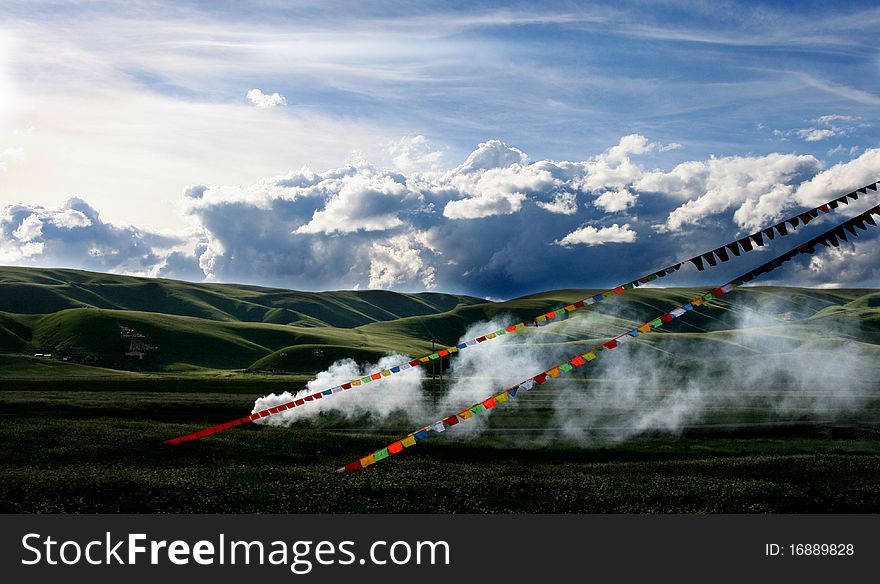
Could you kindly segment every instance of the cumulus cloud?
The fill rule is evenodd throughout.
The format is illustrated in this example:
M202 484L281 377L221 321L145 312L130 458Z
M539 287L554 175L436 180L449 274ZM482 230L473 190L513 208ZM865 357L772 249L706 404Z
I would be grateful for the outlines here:
M369 288L389 289L413 281L420 281L427 290L436 287L434 268L423 259L422 253L427 247L424 242L424 234L418 233L411 233L391 238L385 242L372 242L370 253L370 265ZM426 249L430 254L434 250Z
M103 221L96 210L77 198L58 210L26 205L7 206L0 217L0 260L29 265L58 265L195 280L238 281L310 290L352 288L434 289L503 298L551 288L610 285L635 277L666 262L712 248L796 209L814 205L876 179L880 149L867 150L856 159L826 168L815 157L781 153L687 161L668 169L647 170L640 158L665 148L640 135L629 135L597 155L578 161L531 160L525 152L496 139L482 143L459 165L445 170L384 168L362 161L322 170L305 167L244 186L196 183L182 191L181 202L192 231L173 237ZM843 278L828 275L829 268L821 273L841 286L859 282L856 271L848 270ZM813 282L821 276L805 270L787 272L791 277ZM718 279L743 267L733 260L717 269ZM614 262L608 262L607 244L628 243L614 247ZM859 205L841 206L839 213L853 214ZM678 283L690 284L685 273ZM688 238L677 236L687 228Z
M850 161L836 164L800 184L797 188L794 195L797 202L804 205L815 206L833 197L863 186L880 178L880 148L868 149L860 156Z
M704 162L691 161L677 165L671 172L657 171L648 173L636 183L637 189L661 193L687 201L670 212L666 220L659 228L665 231L679 231L685 226L698 224L708 217L733 210L735 223L742 229L753 230L777 218L786 209L795 203L793 196L794 184L814 174L821 166L814 156L774 153L759 157L733 157L713 158Z
M381 231L388 230L403 224L397 214L401 209L419 202L420 197L408 189L401 179L387 174L380 174L376 176L357 176L350 181L343 184L337 193L328 199L323 209L314 212L311 221L296 229L297 233L307 234L322 233L326 234L341 233L348 233L360 230L371 231Z
M249 102L258 108L273 108L279 106L287 105L287 101L285 97L278 93L264 94L260 89L256 88L248 91L246 96Z
M626 189L608 191L602 194L594 200L593 204L609 213L623 211L635 205L638 197Z
M555 194L553 198L550 202L540 201L535 202L538 206L552 213L567 215L571 215L576 213L578 209L577 197L575 193L569 192L560 192Z
M629 224L625 224L621 226L616 223L609 227L597 228L593 226L584 226L568 234L556 243L562 246L587 245L589 246L610 243L631 243L636 241L637 237L637 233L631 229Z
M130 226L118 226L102 221L97 211L81 199L72 198L61 208L52 209L39 206L18 204L6 206L0 214L0 261L30 265L58 265L141 275L154 275L163 258L165 251L183 243L182 239L149 232Z

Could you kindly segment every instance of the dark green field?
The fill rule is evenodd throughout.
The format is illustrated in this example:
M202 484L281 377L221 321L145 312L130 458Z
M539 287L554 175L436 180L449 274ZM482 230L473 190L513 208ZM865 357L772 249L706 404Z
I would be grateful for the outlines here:
M443 294L402 295L383 292L302 293L246 286L193 284L60 270L0 269L0 512L48 513L147 512L369 513L373 512L566 513L880 512L880 294L874 290L821 290L755 287L732 294L596 361L585 377L546 385L493 410L486 434L466 441L454 429L361 472L340 476L332 470L415 429L402 412L380 420L326 414L288 428L236 429L180 446L162 446L162 440L246 414L260 395L302 388L312 375L343 355L373 362L389 350L417 356L430 349L430 338L454 344L471 324L491 318L523 318L591 294L585 290L561 290L500 303ZM645 371L614 369L620 363L649 362L665 371L661 394L702 379L701 390L725 398L676 433L646 431L617 443L597 428L587 428L580 442L554 429L554 391L568 390L574 408L590 408L598 397L642 383ZM700 289L638 289L600 305L588 316L541 329L540 346L550 355L570 355L691 299ZM119 326L133 327L159 348L141 361L126 360ZM824 411L800 405L780 412L775 406L788 395L835 402L844 391L856 405ZM619 411L604 411L604 426L654 406L634 401ZM857 370L830 361L852 357ZM737 329L744 322L751 322L748 336ZM382 384L360 391L382 391Z
M655 435L633 439L613 447L590 447L537 435L493 434L468 442L440 435L366 470L344 476L331 472L338 466L382 446L399 433L362 434L303 426L284 429L234 430L182 446L162 446L162 440L248 411L256 391L266 391L266 382L205 382L205 391L195 391L197 382L180 389L174 381L153 382L154 391L110 382L95 384L101 391L86 391L81 387L40 391L15 389L0 392L0 512L52 513L143 512L370 513L374 512L561 513L880 512L880 434L858 420L724 431L696 430L681 436ZM499 411L493 417L502 428L515 410ZM877 416L877 405L859 417Z

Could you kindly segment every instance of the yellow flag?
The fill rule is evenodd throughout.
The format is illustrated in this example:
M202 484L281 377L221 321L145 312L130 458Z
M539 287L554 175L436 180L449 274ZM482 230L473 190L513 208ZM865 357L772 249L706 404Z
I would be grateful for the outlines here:
M416 444L416 440L412 434L410 434L403 438L402 438L400 442L402 443L404 447L410 447L415 445Z

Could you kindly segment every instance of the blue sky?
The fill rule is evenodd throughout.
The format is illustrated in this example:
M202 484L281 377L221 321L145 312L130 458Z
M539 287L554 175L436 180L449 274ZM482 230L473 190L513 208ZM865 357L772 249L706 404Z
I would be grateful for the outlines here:
M503 297L563 286L605 286L662 266L667 260L704 250L796 210L879 178L880 57L873 39L880 22L877 3L764 2L463 3L179 2L0 2L0 263L64 266L146 275L258 283L305 289L382 287L403 290L435 289ZM807 285L879 285L877 241L869 238L858 246L786 268L779 281ZM702 282L708 275L682 274L678 284Z

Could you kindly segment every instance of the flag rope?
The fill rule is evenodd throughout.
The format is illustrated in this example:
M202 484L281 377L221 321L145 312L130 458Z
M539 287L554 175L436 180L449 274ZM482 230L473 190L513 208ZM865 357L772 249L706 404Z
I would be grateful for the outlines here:
M509 333L515 333L529 326L538 327L556 322L571 313L678 271L684 263L691 263L700 271L705 270L707 264L711 267L718 265L718 261L727 262L731 254L739 256L765 244L765 239L772 240L778 235L783 238L800 225L806 225L821 213L830 213L841 205L857 200L860 194L867 194L869 190L878 191L879 180L770 226L711 250L582 300L548 311L541 315L460 343L410 361L354 379L331 388L321 390L283 404L252 413L246 416L191 433L166 440L166 444L178 444L203 437L280 413L332 395L374 382L408 369L426 364Z
M840 240L847 241L847 232L853 237L858 237L858 230L867 231L866 224L877 227L877 223L871 215L880 215L879 204L781 255L753 269L723 285L684 304L659 317L648 321L551 368L489 397L460 411L429 424L376 451L336 469L337 473L355 472L391 455L396 454L428 437L430 432L441 433L447 429L495 407L515 397L519 391L530 391L536 384L541 385L569 371L595 360L600 352L614 349L627 342L629 338L647 334L709 301L722 296L763 274L768 273L801 254L814 254L816 246L839 247Z

